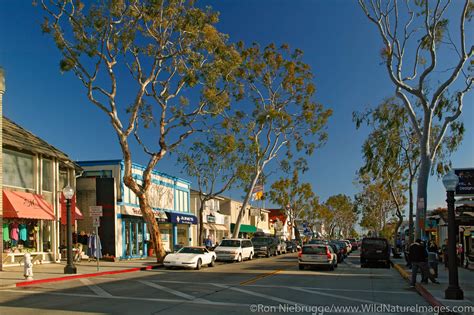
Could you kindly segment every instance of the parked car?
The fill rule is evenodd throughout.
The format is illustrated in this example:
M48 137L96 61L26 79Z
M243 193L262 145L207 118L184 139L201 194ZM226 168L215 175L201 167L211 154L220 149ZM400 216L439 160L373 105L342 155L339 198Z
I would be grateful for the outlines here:
M255 252L254 252L256 256L267 256L265 257L275 256L277 253L277 244L275 240L275 238L271 237L261 236L263 237L256 237L252 238L252 244L253 242Z
M253 259L254 253L254 247L251 241L247 239L226 239L221 241L221 242L214 250L217 256L217 260L227 260L240 262L245 259L249 259L249 260Z
M287 247L286 242L280 239L276 239L277 245L277 254L281 255L282 254L286 254L287 252Z
M380 238L372 237L370 238L365 238L362 240L360 258L361 267L364 268L366 267L368 263L383 263L386 268L390 268L390 247L388 241L384 238Z
M310 244L320 244L327 245L328 243L328 241L319 239L312 239L307 243Z
M286 246L287 252L294 253L294 252L298 251L298 245L296 241L286 241Z
M302 250L298 255L299 270L303 270L307 266L325 266L329 268L329 270L334 270L335 267L337 267L337 257L330 245L318 244L306 244L308 245L303 245Z
M332 246L333 249L337 256L337 262L339 263L343 261L345 257L344 254L345 253L340 244L336 242L330 242L329 245Z
M215 264L216 258L216 253L208 251L205 247L193 247L187 246L181 248L175 253L171 253L165 256L163 263L166 268L175 267L189 268L193 268L197 270L201 269L201 265L207 265L212 268Z
M345 259L348 255L347 244L345 242L341 241L335 241L335 243L336 243L340 246L342 254Z
M341 241L346 243L347 250L347 254L351 253L352 249L352 247L350 241L346 240L341 240Z
M349 238L351 239L347 239L350 241L352 248L353 251L357 250L359 246L358 241L354 238Z

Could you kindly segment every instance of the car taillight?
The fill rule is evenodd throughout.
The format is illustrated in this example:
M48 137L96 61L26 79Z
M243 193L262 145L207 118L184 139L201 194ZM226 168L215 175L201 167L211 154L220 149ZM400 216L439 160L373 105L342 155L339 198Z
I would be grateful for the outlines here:
M302 256L302 251L299 251L298 253L298 257L301 258Z
M328 249L327 250L326 254L328 259L331 259L332 255L331 257L331 254Z

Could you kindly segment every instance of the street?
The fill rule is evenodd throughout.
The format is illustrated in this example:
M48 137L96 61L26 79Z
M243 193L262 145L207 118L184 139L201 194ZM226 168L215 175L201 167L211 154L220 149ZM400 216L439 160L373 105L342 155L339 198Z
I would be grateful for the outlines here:
M303 314L344 313L407 313L405 312L390 312L380 308L387 305L398 306L427 306L428 304L413 290L408 289L408 285L395 269L373 268L360 268L358 252L352 254L333 271L317 269L313 270L298 270L296 253L274 257L256 259L239 263L219 263L213 268L205 267L199 271L191 270L168 270L162 269L42 284L29 287L6 290L2 290L0 296L0 314L66 314L70 313L145 314L238 314L249 313L264 314L299 313Z

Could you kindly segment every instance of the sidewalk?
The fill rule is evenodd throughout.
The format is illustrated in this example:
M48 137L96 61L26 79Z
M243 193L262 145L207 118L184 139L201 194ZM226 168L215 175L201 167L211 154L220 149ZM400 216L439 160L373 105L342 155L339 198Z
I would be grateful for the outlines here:
M110 274L133 272L144 270L154 269L159 267L156 262L156 258L148 259L126 260L115 262L99 261L99 272L97 269L97 262L90 262L84 261L76 263L77 270L77 274L69 275L64 274L65 261L58 263L39 264L33 266L33 281L25 281L23 274L23 266L18 266L4 267L4 271L0 271L0 288L9 288L36 284L40 283L70 280L80 278L84 278Z
M421 279L421 275L417 275L417 281L416 290L432 305L442 305L450 307L467 306L474 307L474 271L463 268L458 268L459 285L464 293L464 300L448 300L444 298L444 294L449 284L448 271L441 262L438 266L438 280L441 284L433 284L430 280L428 284L420 284ZM392 259L395 268L400 271L401 275L405 278L408 277L407 286L411 277L411 271L405 266L406 262L403 258L399 259ZM456 314L471 314L473 313L459 312Z

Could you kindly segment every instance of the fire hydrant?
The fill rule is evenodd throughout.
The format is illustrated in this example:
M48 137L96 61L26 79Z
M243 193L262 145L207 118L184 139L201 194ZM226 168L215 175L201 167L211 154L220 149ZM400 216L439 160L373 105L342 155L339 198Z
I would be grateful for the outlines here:
M31 256L29 253L25 253L24 256L24 276L26 280L33 280L33 265L32 261Z

